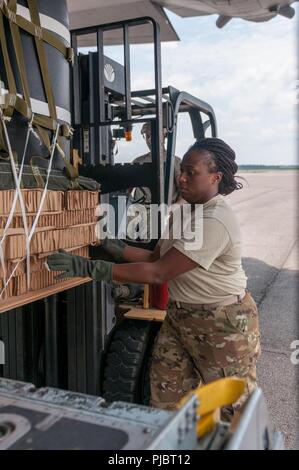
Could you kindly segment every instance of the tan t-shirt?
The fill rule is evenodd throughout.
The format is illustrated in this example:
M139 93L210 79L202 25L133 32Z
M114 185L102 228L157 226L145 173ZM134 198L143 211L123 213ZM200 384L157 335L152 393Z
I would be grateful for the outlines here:
M160 253L162 257L170 248L174 247L185 255L198 263L198 267L175 278L168 282L170 298L181 302L203 304L221 302L231 295L238 295L245 289L247 278L241 264L241 245L239 224L232 210L221 195L218 195L203 205L203 241L201 248L194 250L187 249L183 239L159 240ZM195 212L191 214L194 218Z

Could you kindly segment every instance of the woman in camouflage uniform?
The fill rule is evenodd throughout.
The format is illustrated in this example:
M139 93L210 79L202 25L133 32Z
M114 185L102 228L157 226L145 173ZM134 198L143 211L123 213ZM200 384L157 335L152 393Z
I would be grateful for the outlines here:
M100 260L92 261L66 254L55 254L47 259L51 269L64 271L66 277L75 276L89 276L97 280L154 284L168 282L170 298L167 314L155 343L150 374L151 380L151 404L156 407L173 410L180 398L193 388L219 378L230 376L244 377L247 387L241 403L256 386L256 364L260 351L257 307L250 293L246 291L246 277L241 264L241 247L239 226L232 210L223 197L243 186L234 179L237 169L234 152L222 139L206 138L198 141L188 150L182 161L179 183L182 197L190 205L201 204L203 209L203 242L200 248L187 250L183 239L170 238L159 241L154 252L128 246L120 240L105 240L104 247L118 263L114 264Z

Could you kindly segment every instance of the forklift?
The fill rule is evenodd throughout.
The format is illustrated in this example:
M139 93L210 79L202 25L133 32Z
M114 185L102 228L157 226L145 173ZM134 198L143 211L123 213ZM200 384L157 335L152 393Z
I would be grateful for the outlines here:
M171 204L178 118L179 113L188 113L193 131L194 139L203 138L210 127L212 137L217 135L216 119L212 107L200 99L171 87L161 88L161 56L158 25L152 19L142 18L96 27L88 28L72 31L72 41L76 58L73 71L73 98L74 134L73 145L82 156L83 164L80 168L80 174L94 179L101 184L101 200L111 204L132 187L145 187L150 189L152 196L152 202L159 205L164 203ZM124 308L118 308L117 297L113 291L114 305L111 310L116 319L105 346L102 366L101 395L108 400L123 400L131 402L148 404L149 394L148 367L154 340L163 319L163 312L149 308L148 301L143 297L142 307L147 307L147 312L133 307L123 315ZM131 91L129 28L150 22L153 28L155 89ZM113 161L113 144L116 138L129 136L133 126L150 121L152 138L152 162L141 164L120 164ZM124 66L104 56L104 34L115 29L120 29L123 33ZM81 35L97 34L97 51L84 55L77 54L77 46ZM163 129L167 129L168 136L166 161L164 164ZM146 243L139 242L137 246L147 249L153 249L158 240L151 240ZM100 248L91 248L91 257L95 259L102 254ZM130 301L130 292L125 299ZM145 297L148 291L147 286L144 292ZM136 298L136 291L131 294ZM112 321L107 318L107 325Z
M217 135L216 119L212 106L171 86L161 89L161 49L158 24L148 17L95 27L73 30L71 36L75 59L71 72L71 113L74 132L70 154L80 156L83 165L79 165L79 175L91 177L101 183L100 202L116 205L119 196L128 196L128 189L134 187L146 187L150 189L153 203L160 204L171 201L173 178L173 165L176 143L178 113L188 113L195 138L202 138L210 127L213 136ZM113 398L132 402L143 403L145 382L149 379L143 376L151 347L163 316L157 311L151 321L129 318L121 313L125 308L119 306L111 285L93 281L11 311L0 316L0 334L5 345L10 348L6 355L10 360L2 366L2 377L31 381L39 386L48 385L85 393L100 395L112 399L113 387L118 391ZM142 24L151 24L153 32L155 89L132 91L131 86L129 29ZM131 134L132 127L150 121L152 132L152 162L141 164L123 164L114 162L114 147L116 141ZM104 34L116 29L123 33L124 66L104 55ZM112 367L110 376L110 366L115 354L129 359L127 366L131 371L130 383L121 384L122 376L115 378L116 370ZM77 45L83 35L97 34L97 50L86 54L79 52ZM167 158L164 164L163 127L168 129ZM101 247L90 246L90 257L102 256ZM136 242L144 248L153 249L157 240L146 243ZM131 356L126 349L133 340L135 345ZM111 385L115 379L115 387Z
M242 393L242 383L236 379L208 385L208 389L190 395L177 412L170 412L149 408L149 366L154 341L166 313L149 305L147 286L141 286L138 294L127 295L125 301L113 291L113 285L91 281L84 284L12 310L0 315L0 338L5 345L7 361L0 368L0 397L5 410L0 415L0 448L99 448L112 450L129 449L204 449L279 448L283 445L280 433L272 433L262 392L258 390L251 396L238 422L238 433L231 434L229 425L222 423L213 427L215 410ZM74 160L80 158L79 173L101 183L100 203L115 203L120 194L128 198L131 187L150 188L153 204L171 204L178 119L179 113L188 113L195 139L217 135L216 117L211 106L198 98L170 86L162 89L159 25L151 18L145 17L120 22L78 29L70 32L74 58L71 79L72 126L74 131L70 152ZM155 86L152 90L131 90L130 29L145 24L151 25L153 36ZM152 162L141 164L121 164L114 161L115 142L122 137L130 141L133 126L151 122ZM104 55L104 34L119 29L123 38L124 66ZM84 54L79 51L80 37L95 34L97 46L95 51ZM153 249L158 240L152 240L147 243L127 241L133 245ZM103 255L101 246L90 247L90 256L95 259ZM164 163L163 128L168 130L166 161ZM207 419L198 421L198 408L205 402L210 404L200 410ZM52 424L45 428L35 424L49 418ZM56 440L57 431L62 432L61 443ZM210 403L208 396L212 396L216 399Z

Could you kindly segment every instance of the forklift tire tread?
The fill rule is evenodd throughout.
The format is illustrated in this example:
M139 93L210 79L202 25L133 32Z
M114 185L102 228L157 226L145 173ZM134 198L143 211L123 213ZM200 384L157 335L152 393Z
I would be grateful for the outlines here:
M143 370L145 363L148 363L147 353L150 353L153 339L151 323L147 321L133 320L126 320L117 328L112 338L107 352L104 370L104 376L102 394L105 399L110 402L117 400L138 403L142 403L144 399L143 395L144 385L144 377L145 375Z

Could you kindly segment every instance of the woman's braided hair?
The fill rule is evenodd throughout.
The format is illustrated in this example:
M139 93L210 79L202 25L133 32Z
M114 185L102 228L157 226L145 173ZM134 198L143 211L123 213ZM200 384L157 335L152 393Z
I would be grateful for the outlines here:
M223 176L219 184L219 193L223 195L227 195L234 191L242 188L243 186L241 182L235 180L235 175L238 169L238 166L235 161L236 155L232 148L222 140L217 138L201 138L194 143L187 151L186 156L191 153L204 151L208 153L207 158L207 162L210 172L221 172Z

